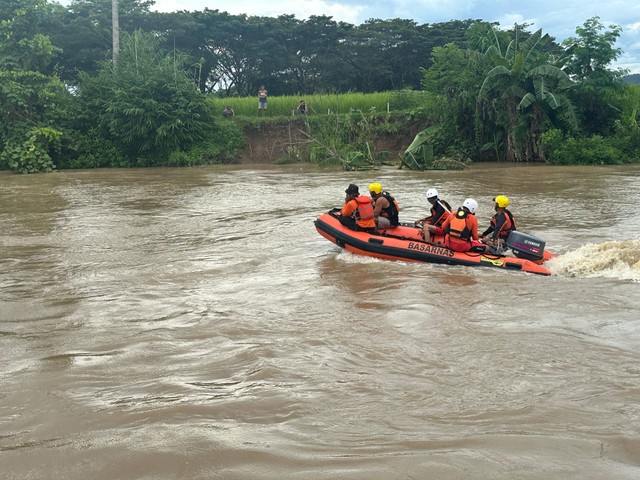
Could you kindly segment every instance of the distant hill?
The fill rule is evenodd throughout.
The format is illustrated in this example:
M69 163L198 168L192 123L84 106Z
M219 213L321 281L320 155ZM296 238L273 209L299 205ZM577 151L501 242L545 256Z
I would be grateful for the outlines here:
M640 74L630 74L632 75L627 75L622 77L623 82L631 84L640 84Z

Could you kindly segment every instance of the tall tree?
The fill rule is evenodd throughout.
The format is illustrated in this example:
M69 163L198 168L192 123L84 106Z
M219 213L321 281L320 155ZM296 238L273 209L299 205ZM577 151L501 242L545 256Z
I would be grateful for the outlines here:
M53 159L61 134L59 123L64 116L63 107L69 95L58 78L51 74L51 62L58 50L46 35L40 34L40 26L49 12L46 0L8 0L0 5L0 99L0 167L25 172L49 171L55 168Z
M582 123L586 132L591 134L611 130L618 115L618 106L614 104L615 99L620 97L615 93L621 86L621 77L626 73L622 69L614 70L610 68L611 63L616 60L621 53L621 49L614 46L622 31L621 27L616 25L610 25L608 30L601 24L598 17L593 17L584 23L582 27L576 28L577 37L569 37L563 43L570 55L568 70L571 76L577 83L576 88L571 92L573 102L580 107Z
M276 58L271 65L274 69L273 76L283 93L298 93L302 94L326 91L335 91L340 88L333 82L333 71L343 71L345 65L338 56L340 43L346 37L345 24L336 22L330 16L312 16L303 21L295 19L293 15L279 16L276 23L271 30L278 47Z
M53 43L62 49L59 62L59 75L63 81L74 83L80 71L92 73L97 71L99 62L113 57L114 49L113 22L113 0L73 0L68 8L62 13L60 18L46 32L51 38ZM118 29L122 32L132 33L137 29L150 30L150 16L149 7L155 3L151 0L117 0L118 20Z
M488 70L483 59L474 52L452 43L440 47L435 47L432 52L430 69L423 70L422 87L434 96L433 105L430 111L435 115L430 121L439 125L443 136L443 143L447 146L455 145L459 151L462 144L472 144L475 140L474 122L470 120L475 117L478 90Z
M194 81L198 86L201 92L212 92L220 87L216 73L217 57L210 47L216 43L212 38L217 38L217 33L229 14L221 14L216 10L206 9L202 12L192 12L184 11L168 13L152 12L150 16L150 24L158 35L164 40L163 47L166 51L176 50L188 53L193 58L190 70Z

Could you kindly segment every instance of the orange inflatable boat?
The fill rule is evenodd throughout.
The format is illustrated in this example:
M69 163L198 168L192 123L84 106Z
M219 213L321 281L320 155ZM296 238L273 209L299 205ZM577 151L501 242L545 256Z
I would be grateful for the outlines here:
M341 224L336 212L332 211L321 215L315 220L315 227L321 235L335 244L353 253L388 260L396 260L454 265L492 267L526 272L550 276L551 272L542 265L554 255L545 250L545 242L539 238L519 231L512 232L505 244L514 256L484 253L466 252L455 252L443 245L443 239L436 237L433 242L425 242L422 238L420 228L405 224L373 234L353 230Z

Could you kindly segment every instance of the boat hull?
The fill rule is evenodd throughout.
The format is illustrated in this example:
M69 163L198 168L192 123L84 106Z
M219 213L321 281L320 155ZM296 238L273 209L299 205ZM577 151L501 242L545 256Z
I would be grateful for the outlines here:
M337 216L331 213L327 213L318 217L315 221L315 227L320 234L333 243L355 254L388 260L394 260L451 265L475 266L498 268L521 271L549 276L551 272L541 264L554 255L547 252L542 260L538 262L516 257L468 252L455 252L437 241L443 241L436 238L434 242L424 242L420 236L420 229L412 226L402 226L386 230L378 234L372 234L365 232L352 230L341 224Z

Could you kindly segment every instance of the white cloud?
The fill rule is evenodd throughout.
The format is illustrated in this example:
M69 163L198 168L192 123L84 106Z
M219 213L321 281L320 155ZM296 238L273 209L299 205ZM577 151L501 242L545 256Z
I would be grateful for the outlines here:
M451 0L447 1L439 0L397 0L384 2L385 8L389 13L388 15L375 14L383 9L373 4L370 17L375 18L394 18L413 19L420 23L436 23L459 19L462 20L469 18L466 13L473 9L475 2L471 2L467 0Z
M625 26L625 31L632 32L640 32L640 21Z
M155 5L150 9L162 12L170 12L179 10L200 11L208 8L213 10L217 9L234 15L243 14L254 16L276 17L283 14L291 14L300 19L305 19L313 15L324 15L331 16L337 21L343 21L355 24L360 23L359 18L365 7L360 4L350 5L344 2L329 2L322 0L302 0L298 1L286 0L276 0L259 3L254 1L242 0L231 2L212 2L208 0L156 0Z

